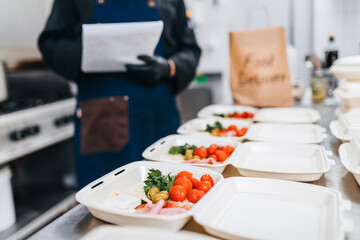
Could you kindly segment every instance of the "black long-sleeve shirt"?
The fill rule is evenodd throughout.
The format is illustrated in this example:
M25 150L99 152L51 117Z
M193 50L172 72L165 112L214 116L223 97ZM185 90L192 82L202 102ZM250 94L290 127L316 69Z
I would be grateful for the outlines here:
M40 35L38 43L44 59L48 66L52 68L57 73L71 80L78 81L87 74L81 72L80 68L82 52L82 24L91 23L95 0L55 0L51 14L46 24L44 31ZM162 34L164 46L165 58L174 60L176 67L176 75L172 78L167 80L170 88L174 94L178 93L184 89L190 82L194 76L200 57L201 51L197 43L192 29L189 24L183 0L157 0L156 3L159 10L160 19L164 22L164 29Z

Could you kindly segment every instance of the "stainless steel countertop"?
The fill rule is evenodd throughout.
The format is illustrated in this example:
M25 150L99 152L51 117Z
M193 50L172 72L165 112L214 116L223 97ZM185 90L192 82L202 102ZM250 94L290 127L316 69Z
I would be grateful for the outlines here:
M360 188L352 174L343 167L339 158L338 149L341 143L341 142L332 135L329 129L329 123L336 118L334 114L335 110L338 106L336 102L332 105L327 105L323 103L312 104L311 101L307 103L297 103L296 107L312 107L320 111L322 117L318 123L319 124L327 129L328 136L322 144L327 150L331 150L334 155L332 158L336 163L329 172L325 174L317 181L309 183L328 187L337 190L342 193L344 199L350 200L352 204L351 211L345 211L345 218L353 220L354 230L348 234L347 239L352 240L360 239L360 228L355 226L360 226ZM33 240L64 239L68 240L73 239L79 239L92 229L100 225L109 224L93 217L85 207L81 205L77 205L69 211L51 223L46 226L35 234L29 239ZM192 219L185 226L183 230L191 231L206 234L205 230ZM234 167L228 166L224 172L224 177L239 176L238 172Z

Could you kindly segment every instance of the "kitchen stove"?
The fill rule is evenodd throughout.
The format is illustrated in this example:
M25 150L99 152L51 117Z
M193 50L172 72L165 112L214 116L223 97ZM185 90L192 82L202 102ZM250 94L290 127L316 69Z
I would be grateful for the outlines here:
M30 108L9 113L5 113L9 110L3 107L2 106L0 113L0 165L31 153L69 138L73 136L74 131L73 120L76 102L74 98L69 98L64 100L60 100L50 103L42 105L37 105L43 103L44 100L35 100L27 99L26 102L14 102L11 104L17 104L18 108L26 104L26 106Z

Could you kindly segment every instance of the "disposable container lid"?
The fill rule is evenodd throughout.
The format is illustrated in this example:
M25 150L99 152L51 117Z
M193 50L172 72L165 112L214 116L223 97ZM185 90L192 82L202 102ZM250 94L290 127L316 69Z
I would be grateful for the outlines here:
M261 122L285 123L313 123L319 120L321 117L319 112L313 109L309 108L263 108L257 112L254 118L254 121Z
M249 177L262 177L298 181L313 181L317 180L326 172L330 170L330 166L336 163L328 157L332 155L331 151L326 151L323 146L308 144L271 143L253 142L246 142L241 145L231 163L235 167L236 167L241 175Z
M339 153L341 161L344 166L348 171L352 173L358 184L360 185L360 139L359 137L355 137L348 143L342 144L339 149Z
M313 185L282 180L250 178L235 177L222 180L215 188L214 191L204 197L204 203L195 211L194 220L204 227L207 232L216 236L227 239L286 239L301 240L305 239L310 240L339 240L344 238L344 232L351 231L352 226L351 221L343 218L343 210L351 207L350 202L342 200L341 194L337 191L329 188Z
M116 226L101 226L96 228L83 237L82 240L100 240L98 239L107 240L112 240L121 238L122 239L145 239L168 240L214 240L217 239L209 236L196 233L183 231L177 232L165 231L167 230L153 228L127 227L127 228Z
M341 58L335 61L330 69L330 70L334 75L335 77L339 78L343 78L351 80L359 80L360 78L360 56L350 56L352 57L347 57Z
M265 123L256 123L251 126L245 136L247 140L254 141L275 142L298 143L311 143L316 144L320 143L327 137L326 133L326 129L319 126L315 124L287 124Z

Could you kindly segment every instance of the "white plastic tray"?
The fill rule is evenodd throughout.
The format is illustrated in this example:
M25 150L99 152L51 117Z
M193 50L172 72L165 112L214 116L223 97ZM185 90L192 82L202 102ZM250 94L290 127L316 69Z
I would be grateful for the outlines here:
M213 136L209 133L204 132L208 123L210 125L214 125L216 121L220 122L225 129L231 125L235 125L240 129L244 127L250 128L249 127L253 124L249 121L243 120L230 119L210 118L204 119L196 118L187 122L182 125L177 129L177 133L181 134L190 135L194 134L211 136ZM224 137L228 139L238 140L240 141L244 139L244 137Z
M341 161L344 166L347 170L353 174L358 184L360 185L360 139L359 137L355 137L348 143L342 144L339 149L339 153Z
M349 109L350 108L359 108L360 106L360 89L354 88L356 89L350 89L346 90L339 88L338 88L334 90L334 95L340 98L344 106Z
M326 172L330 171L330 165L335 165L334 161L329 159L329 156L333 154L329 151L326 151L324 147L318 145L304 144L271 143L250 142L246 142L240 146L237 154L231 164L236 167L241 175L248 177L258 177L273 178L297 181L313 181L317 180Z
M169 149L173 146L178 146L183 145L187 143L191 145L202 146L207 148L212 144L216 144L220 146L230 145L235 148L234 152L231 154L227 160L220 164L215 165L207 164L189 164L193 166L205 167L219 173L222 173L227 165L231 162L235 155L236 149L240 146L240 142L224 138L205 136L200 136L178 135L170 135L166 137L159 140L150 146L143 152L142 156L146 159L154 161L167 162L175 162L179 163L179 161L173 159L171 155L168 154Z
M344 238L344 232L351 230L351 224L343 218L343 210L350 207L350 202L342 200L341 194L337 191L332 189L309 184L287 181L271 179L249 178L236 177L224 179L215 187L214 191L204 197L204 201L201 207L198 208L194 216L195 221L204 227L207 232L216 236L227 239L258 239L297 240L339 240Z
M248 106L234 105L209 105L205 107L198 112L198 117L201 118L210 118L217 117L213 115L216 114L227 114L236 112L241 113L245 111L256 114L255 113L259 110L256 108ZM252 119L242 119L244 120L251 120L252 122ZM241 119L237 119L240 120L242 120Z
M360 136L360 111L350 111L350 112L340 115L338 120L332 121L330 124L330 129L333 135L337 138L344 142L350 141L354 136Z
M167 231L162 229L151 228L127 227L126 228L117 226L101 226L94 229L82 238L82 240L114 240L118 239L137 240L139 239L144 240L148 239L165 240L215 240L215 238L205 235L189 232L184 231L176 232Z
M314 123L319 120L321 116L319 112L313 109L309 108L263 108L257 112L254 118L254 121L259 122L263 122L284 123Z
M171 173L175 175L182 171L189 171L193 173L196 178L200 179L203 174L209 174L213 179L216 185L223 178L220 174L205 168L201 168L185 164L163 163L144 161L139 161L128 164L115 170L91 183L79 191L75 197L78 202L86 206L93 216L110 223L121 225L144 226L162 228L174 231L181 229L192 216L197 206L201 204L202 199L194 205L194 207L185 213L174 215L149 215L126 212L109 207L103 202L111 196L112 190L117 189L127 189L130 187L146 180L148 170L152 168L161 170L163 174ZM207 193L207 194L211 192L213 188Z
M282 124L260 123L256 123L251 126L245 136L246 139L253 141L274 142L297 143L310 143L317 144L322 142L327 136L325 133L326 129L314 124Z

